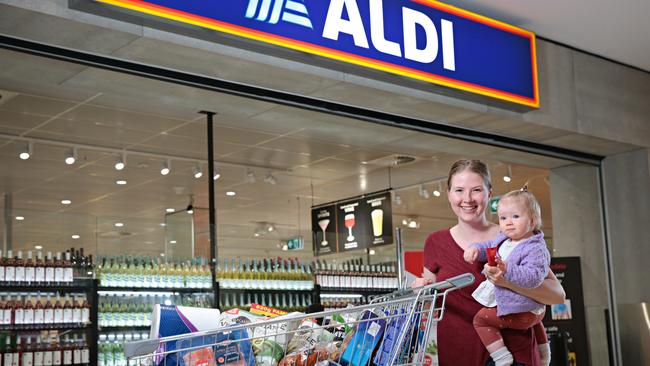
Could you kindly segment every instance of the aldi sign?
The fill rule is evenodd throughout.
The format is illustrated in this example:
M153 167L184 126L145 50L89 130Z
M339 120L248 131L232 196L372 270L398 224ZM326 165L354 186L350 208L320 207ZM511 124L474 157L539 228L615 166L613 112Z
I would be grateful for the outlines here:
M535 35L531 32L432 0L150 0L93 0L133 11L213 30L353 64L535 108L539 107L538 83L535 50Z

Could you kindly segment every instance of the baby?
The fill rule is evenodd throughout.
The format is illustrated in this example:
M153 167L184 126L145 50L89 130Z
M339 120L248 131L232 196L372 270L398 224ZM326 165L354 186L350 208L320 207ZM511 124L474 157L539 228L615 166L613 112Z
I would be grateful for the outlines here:
M539 204L533 195L525 187L520 190L509 192L501 198L497 210L501 234L493 241L474 244L464 252L464 259L471 264L476 260L487 261L487 248L498 248L497 266L502 272L505 279L522 288L536 288L542 283L548 273L550 257L541 228L541 213ZM484 306L475 316L473 324L482 342L486 347L496 366L511 365L514 361L511 353L505 346L499 329L526 329L533 327L543 365L550 365L550 348L545 330L541 322L545 312L545 306L527 297L506 288L497 286L486 280L480 284L474 292L473 297Z

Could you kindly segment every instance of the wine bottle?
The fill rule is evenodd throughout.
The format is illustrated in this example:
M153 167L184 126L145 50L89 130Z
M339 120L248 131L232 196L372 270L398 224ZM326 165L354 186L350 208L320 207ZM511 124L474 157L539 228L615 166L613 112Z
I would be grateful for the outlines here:
M1 249L0 252L0 284L6 283L5 282L5 266L6 260L3 256L3 253Z
M54 308L54 323L56 324L60 324L64 323L64 311L63 306L61 303L60 295L58 294L57 293L56 303L55 301Z
M17 298L13 306L13 324L18 325L22 325L24 322L24 304L22 301L20 296L17 296Z
M44 309L41 298L40 293L37 300L36 299L36 303L34 306L34 323L36 326L40 325L44 323ZM36 343L40 345L40 340Z
M51 284L56 281L55 280L55 270L53 258L51 252L49 252L48 251L46 260L44 264L45 270L45 281L47 284Z
M36 338L36 344L34 348L34 360L33 362L34 366L44 366L44 345L41 340L42 340L41 336L39 334Z
M24 366L33 366L34 356L33 350L32 348L31 337L27 337L26 343L21 356L21 365Z
M34 280L35 284L40 285L44 283L45 281L45 268L42 256L42 252L38 250L34 266Z
M54 310L54 308L50 298L50 295L47 295L47 299L45 304L43 313L44 315L44 321L42 321L46 324L51 324L55 323Z
M9 285L13 284L16 280L16 274L15 261L14 259L12 250L11 249L7 251L7 259L5 263L5 282L9 284Z
M34 322L34 309L31 297L26 297L26 298L23 310L23 324L27 325L28 326L33 326Z
M57 252L56 256L56 260L54 262L54 281L58 283L60 283L64 282L65 278L62 256L60 252Z
M25 282L25 261L23 260L22 251L18 249L17 254L17 258L15 262L15 281L19 284L21 284Z

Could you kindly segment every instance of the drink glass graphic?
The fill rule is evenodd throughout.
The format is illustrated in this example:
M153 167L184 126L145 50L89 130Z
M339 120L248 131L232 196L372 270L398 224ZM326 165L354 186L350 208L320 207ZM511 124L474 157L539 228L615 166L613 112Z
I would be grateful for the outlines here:
M373 231L373 235L376 237L381 237L383 233L383 210L381 209L376 209L372 211L371 212L372 223Z
M321 246L327 246L328 244L327 240L326 239L326 230L330 222L330 220L328 219L322 219L318 221L319 227L321 228L323 235L323 239L321 243Z
M355 224L355 218L354 214L346 214L345 217L345 221L344 223L346 228L348 228L349 234L346 241L350 242L354 241L355 238L352 234L352 228Z

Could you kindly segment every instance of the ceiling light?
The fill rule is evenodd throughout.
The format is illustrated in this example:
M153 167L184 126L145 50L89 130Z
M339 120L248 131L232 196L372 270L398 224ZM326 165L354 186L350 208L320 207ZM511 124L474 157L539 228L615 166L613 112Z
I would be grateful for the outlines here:
M277 180L276 179L272 174L270 171L269 171L267 175L264 179L265 182L270 184L273 185L277 184Z
M512 178L512 170L510 165L509 164L507 174L503 176L503 180L508 183L511 182Z
M117 180L116 183L118 185L126 185L127 183L127 181L125 180Z
M288 251L288 246L287 244L283 244L282 246L282 250L284 251Z
M75 239L75 240L80 238L80 235L76 234L74 234L70 237L73 239Z
M126 165L126 154L123 152L114 165L115 169L119 171L124 169Z
M420 196L424 199L429 199L430 197L429 193L423 183L421 186L420 184L419 192Z
M191 204L189 204L186 209L187 214L193 214L194 212L193 205Z
M435 197L440 197L441 195L442 190L442 186L441 182L438 182L438 186L437 189L433 190L433 192L432 192Z
M220 174L220 173L216 171L216 168L215 170L215 174L214 172L213 180L215 180L215 181L219 179L221 175Z
M418 228L419 226L418 222L414 220L413 220L409 222L407 226L410 228Z
M61 204L65 205L69 205L71 204L71 200L67 199L63 199L62 201L61 199Z
M168 213L171 213L175 211L175 209L173 208L166 208L166 212Z
M375 255L376 253L376 251L374 249L370 249L369 251L369 255Z
M22 221L26 218L22 216L21 216L17 216L14 218L18 221Z
M402 200L400 196L396 193L394 198L395 202L397 205L401 205L402 204Z
M124 225L125 224L121 222L118 222L114 223L114 226L117 227L123 227Z
M200 165L198 165L194 168L193 173L194 178L198 179L202 177L203 174L202 169Z
M162 227L166 227L167 225L167 224L163 222L163 223L158 224Z
M170 244L175 244L178 242L175 240L170 240Z
M75 163L77 159L78 152L76 147L73 147L66 156L65 161L65 162L67 165L71 165Z
M256 181L256 177L254 172L250 170L247 170L246 175L246 179L245 179L247 183L255 183Z
M255 232L254 235L255 237L259 237L261 234L259 232Z
M170 172L171 165L171 161L170 160L166 160L168 161L164 162L160 171L160 174L164 176L168 175Z
M267 229L267 231L271 232L274 231L275 228L273 224L268 224Z
M31 142L28 142L24 149L19 155L20 159L25 160L29 159L32 154L33 154L33 142L29 141Z
M40 245L36 245L34 248L37 250L41 250L44 248Z
M236 195L236 192L232 191L227 191L226 194L226 196L233 197Z

